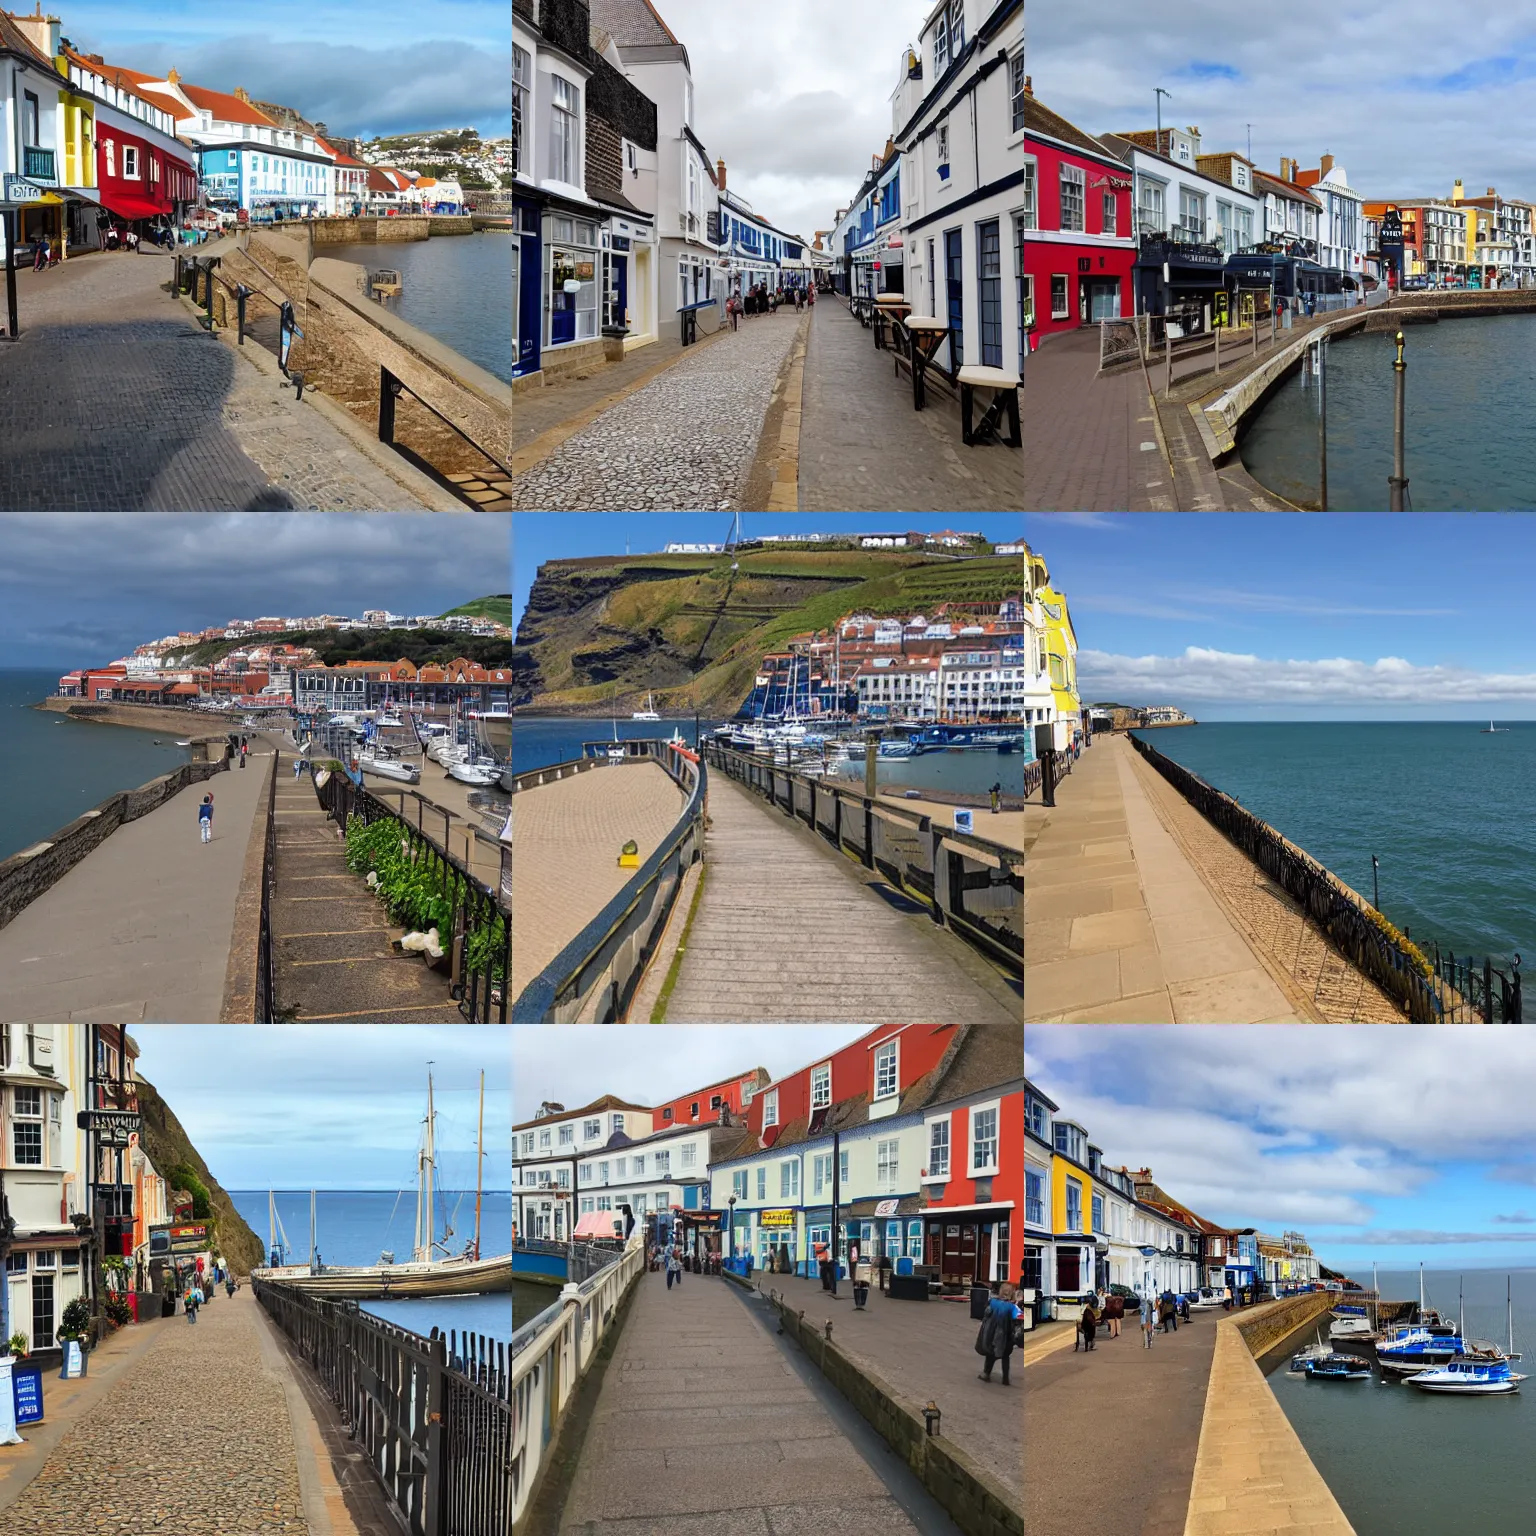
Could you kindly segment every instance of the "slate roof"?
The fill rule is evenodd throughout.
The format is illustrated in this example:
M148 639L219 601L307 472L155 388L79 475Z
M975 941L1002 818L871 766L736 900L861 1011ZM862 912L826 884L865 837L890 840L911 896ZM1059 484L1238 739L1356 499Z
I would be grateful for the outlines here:
M680 41L671 31L649 0L591 0L591 21L609 34L620 47L635 46L680 45Z
M1033 131L1069 144L1085 152L1110 160L1118 160L1122 158L1098 139L1082 130L1068 120L1046 107L1031 92L1026 92L1024 98L1024 124L1026 133Z

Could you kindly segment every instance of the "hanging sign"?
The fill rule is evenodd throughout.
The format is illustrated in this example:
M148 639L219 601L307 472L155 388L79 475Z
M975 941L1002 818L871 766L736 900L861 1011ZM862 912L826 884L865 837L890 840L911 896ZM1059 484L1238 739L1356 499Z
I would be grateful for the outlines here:
M209 1247L209 1227L205 1222L192 1224L174 1225L169 1228L170 1250L173 1255L188 1255L201 1253Z
M898 1199L885 1199L877 1202L874 1209L874 1215L878 1217L896 1215L899 1203Z
M77 1113L77 1128L95 1131L99 1144L106 1146L130 1146L141 1126L141 1116L135 1112L108 1110L82 1110Z

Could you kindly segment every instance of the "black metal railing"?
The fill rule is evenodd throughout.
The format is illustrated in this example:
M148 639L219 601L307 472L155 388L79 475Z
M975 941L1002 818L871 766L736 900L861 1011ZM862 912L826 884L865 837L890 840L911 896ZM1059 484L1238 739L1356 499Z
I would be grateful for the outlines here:
M1038 759L1023 764L1023 794L1026 799L1033 793L1041 789L1043 780L1043 762Z
M365 1449L371 1470L410 1536L506 1536L512 1525L512 1412L508 1345L473 1333L438 1332L425 1339L361 1312L355 1302L336 1302L310 1296L280 1281L252 1281L255 1297L298 1354L313 1368L341 1415L351 1438Z
M657 946L688 868L702 856L707 771L702 761L696 761L659 740L625 742L629 760L651 757L689 796L671 832L623 887L541 972L524 986L511 1010L514 1022L613 1022L622 1018ZM565 771L628 771L628 764L609 765L602 758L581 761L514 777L514 790L532 788L537 778L561 777Z
M1470 954L1459 958L1448 952L1442 954L1436 943L1432 963L1436 975L1450 990L1451 996L1441 1017L1447 1022L1523 1023L1523 1005L1520 954L1515 954L1511 962L1494 963L1487 955L1480 962Z
M51 149L28 145L23 148L23 174L27 179L49 182L55 182L55 152Z
M1130 739L1137 752L1272 879L1300 906L1335 948L1405 1010L1413 1023L1452 1021L1477 1006L1487 1006L1493 975L1504 976L1487 963L1488 985L1476 1004L1461 992L1454 977L1468 979L1472 966L1464 959L1459 970L1449 958L1443 971L1415 943L1317 861L1214 786L1156 751L1133 733ZM1518 966L1508 1001L1519 1012Z
M439 928L440 939L452 945L451 992L465 1018L472 1022L508 1022L511 948L511 910L466 864L391 807L335 769L317 789L320 804L344 832L355 817L368 826L385 817L394 822L409 845L410 858L426 871L439 896L449 902L450 920Z
M378 440L392 448L439 484L474 507L479 505L465 497L460 485L396 437L396 404L401 394L407 394L491 466L486 472L490 478L510 477L511 471L482 445L467 435L453 422L407 386L387 368L381 365L378 416Z
M275 864L275 792L281 765L281 755L274 752L268 789L261 886L256 983L255 1023L274 1023L275 1000L271 914Z

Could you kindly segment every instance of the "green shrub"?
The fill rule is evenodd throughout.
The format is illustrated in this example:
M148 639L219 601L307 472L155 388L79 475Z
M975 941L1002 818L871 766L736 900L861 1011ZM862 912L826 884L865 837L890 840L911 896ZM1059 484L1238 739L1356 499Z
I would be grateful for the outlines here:
M132 1321L132 1311L125 1297L117 1293L109 1293L105 1303L105 1314L110 1324L115 1328L125 1326Z
M88 1300L82 1296L76 1296L67 1303L63 1310L57 1336L61 1339L82 1338L90 1327L90 1308Z

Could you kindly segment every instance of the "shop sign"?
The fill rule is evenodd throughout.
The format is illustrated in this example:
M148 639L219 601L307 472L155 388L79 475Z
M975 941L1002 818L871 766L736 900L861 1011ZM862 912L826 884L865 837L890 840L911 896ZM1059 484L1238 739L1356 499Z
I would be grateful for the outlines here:
M42 201L46 195L46 189L28 181L22 176L6 173L4 184L4 201L9 204L30 203Z
M209 1226L205 1223L191 1223L193 1224L174 1225L169 1228L170 1251L174 1255L187 1255L199 1253L207 1249L209 1245Z
M898 1199L885 1199L877 1202L874 1209L874 1215L878 1217L896 1215L899 1203Z
M12 1372L14 1419L16 1425L40 1422L44 1416L42 1378L41 1368L37 1366L15 1366Z
M793 1227L795 1223L795 1211L786 1210L764 1210L759 1215L759 1226L767 1228L786 1228Z
M106 1146L131 1146L141 1126L141 1116L136 1112L108 1110L82 1110L77 1113L77 1128L95 1131L99 1144Z
M586 281L592 280L594 276L594 263L590 261L578 261L575 265L575 274L578 279Z

